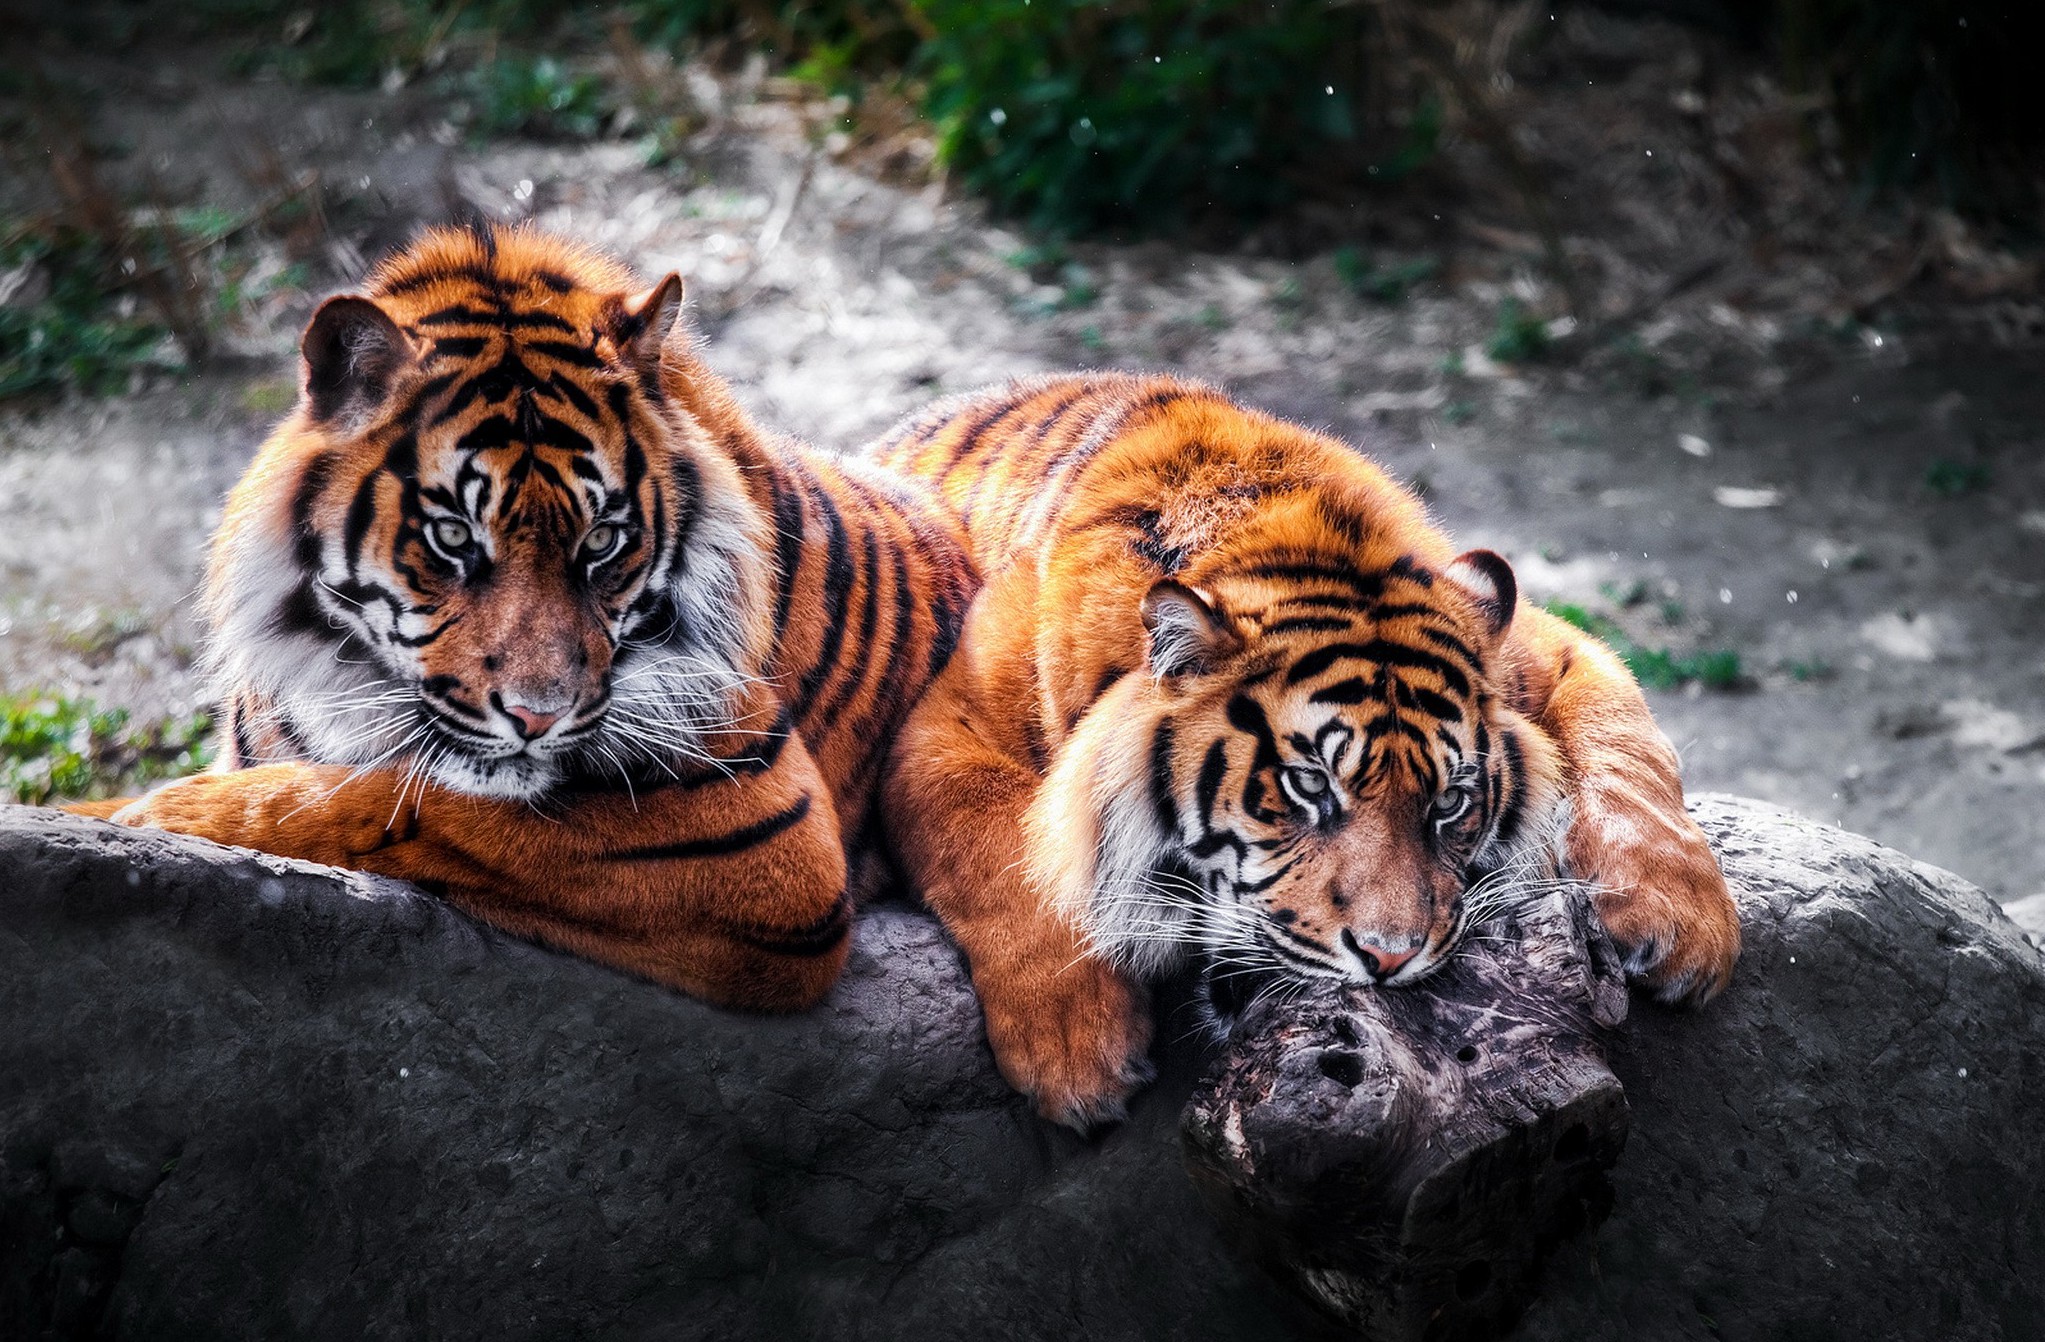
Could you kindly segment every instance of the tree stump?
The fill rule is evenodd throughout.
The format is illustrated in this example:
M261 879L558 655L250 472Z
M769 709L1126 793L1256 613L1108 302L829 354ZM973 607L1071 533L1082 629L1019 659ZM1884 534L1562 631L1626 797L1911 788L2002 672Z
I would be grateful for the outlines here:
M1246 1246L1308 1298L1372 1339L1467 1339L1503 1335L1532 1298L1541 1264L1555 1246L1601 1222L1613 1203L1606 1173L1625 1143L1629 1111L1620 1083L1606 1066L1600 1033L1624 1021L1627 1000L1619 958L1579 889L1549 890L1508 916L1478 927L1448 967L1415 987L1387 991L1344 987L1254 1008L1239 1021L1229 1051L1197 1087L1181 1118L1183 1144L1196 1182Z

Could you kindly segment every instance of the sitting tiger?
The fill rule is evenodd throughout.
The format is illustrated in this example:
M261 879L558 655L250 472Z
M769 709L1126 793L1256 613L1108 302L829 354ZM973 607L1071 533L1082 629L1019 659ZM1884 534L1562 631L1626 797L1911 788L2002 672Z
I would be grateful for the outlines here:
M848 875L878 851L873 809L883 743L952 650L975 577L936 502L875 469L763 436L680 333L677 276L642 291L622 266L540 231L479 228L432 231L375 271L364 294L329 299L303 335L303 394L233 492L214 543L205 600L211 670L223 699L222 769L87 812L417 882L491 923L724 1004L789 1010L816 1001L834 980L848 948Z
M1251 973L1407 985L1443 964L1471 919L1473 884L1513 869L1555 866L1597 885L1596 907L1637 976L1666 999L1702 1002L1726 985L1740 948L1736 912L1712 852L1684 810L1677 761L1624 665L1602 644L1520 600L1509 565L1487 550L1457 554L1414 497L1350 447L1178 379L1104 374L1034 379L940 405L883 438L879 460L935 486L960 514L985 584L968 613L959 651L906 722L885 782L883 812L904 867L966 951L1000 1068L1049 1118L1083 1129L1118 1116L1145 1076L1149 1023L1140 980L1192 953L1206 960L1210 985Z

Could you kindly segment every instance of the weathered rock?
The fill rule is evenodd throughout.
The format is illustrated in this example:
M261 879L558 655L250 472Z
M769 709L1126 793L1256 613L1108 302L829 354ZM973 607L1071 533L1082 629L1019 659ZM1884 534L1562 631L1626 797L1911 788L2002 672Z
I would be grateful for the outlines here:
M1562 1251L1516 1336L1543 1342L1619 1342L1634 1339L1928 1339L2045 1337L2045 1147L2038 1136L2045 1107L2045 961L1985 895L1954 876L1857 837L1751 802L1707 796L1691 808L1715 846L1741 904L1745 950L1732 988L1699 1014L1666 1013L1639 1002L1608 1054L1634 1112L1628 1148L1614 1172L1615 1212L1591 1241Z
M1128 1125L1092 1147L1039 1124L995 1077L958 957L922 914L886 907L865 917L847 978L824 1009L794 1020L739 1017L482 930L433 900L385 883L33 811L0 813L0 1337L440 1336L1250 1338L1321 1335L1326 1327L1227 1245L1180 1164L1178 1113L1206 1061L1179 1043ZM1743 901L1748 947L1733 989L1697 1016L1637 1004L1610 1053L1633 1110L1612 1216L1590 1240L1560 1251L1518 1336L1579 1342L1636 1337L2024 1337L2045 1335L2045 1166L2034 1134L2045 1097L2045 962L1978 891L1872 844L1750 803L1710 799L1697 808Z

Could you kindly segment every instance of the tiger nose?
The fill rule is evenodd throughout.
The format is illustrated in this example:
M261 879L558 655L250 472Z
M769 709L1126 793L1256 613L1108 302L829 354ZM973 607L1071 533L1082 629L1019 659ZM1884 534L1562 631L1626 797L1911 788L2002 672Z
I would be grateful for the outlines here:
M561 713L538 710L499 698L496 705L501 713L512 722L514 729L523 740L530 741L542 735L560 720Z
M1375 979L1383 980L1390 977L1415 957L1419 948L1414 947L1401 951L1392 951L1373 945L1360 942L1352 932L1346 929L1341 933L1344 944L1364 965L1368 973Z

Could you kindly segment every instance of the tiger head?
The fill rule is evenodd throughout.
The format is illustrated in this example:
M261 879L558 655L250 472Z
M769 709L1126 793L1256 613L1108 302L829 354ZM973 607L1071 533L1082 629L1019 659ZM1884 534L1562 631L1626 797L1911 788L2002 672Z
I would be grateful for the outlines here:
M1546 735L1510 708L1498 686L1517 585L1505 560L1474 550L1433 571L1407 555L1372 567L1321 553L1273 557L1208 573L1198 585L1166 578L1142 599L1146 671L1123 674L1062 743L1030 818L1033 876L1086 932L1093 946L1142 974L1165 969L1191 952L1204 961L1209 1000L1223 1008L1274 979L1313 977L1372 984L1410 984L1440 967L1507 877L1548 865L1561 802L1559 757Z
M334 764L403 766L446 787L490 796L531 797L578 773L658 776L701 752L701 737L729 717L731 697L759 663L765 526L734 461L700 420L699 365L673 340L682 287L674 274L643 291L620 266L534 230L434 230L375 271L362 293L327 300L303 333L303 395L234 492L214 548L207 598L211 670L230 700L252 706L233 756L247 764L274 755Z

